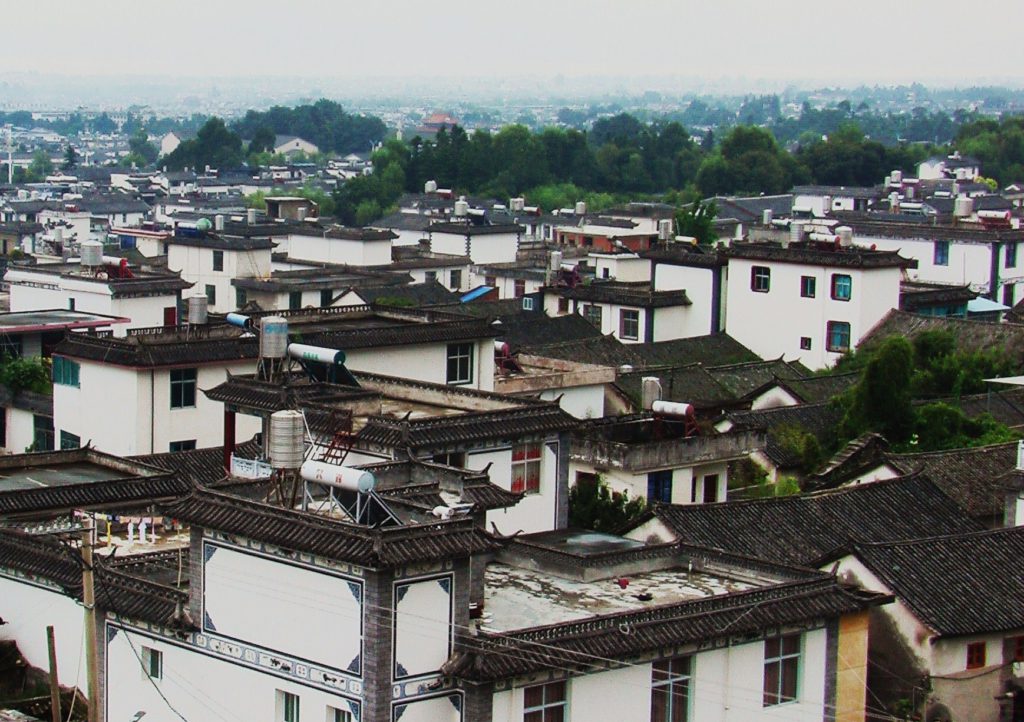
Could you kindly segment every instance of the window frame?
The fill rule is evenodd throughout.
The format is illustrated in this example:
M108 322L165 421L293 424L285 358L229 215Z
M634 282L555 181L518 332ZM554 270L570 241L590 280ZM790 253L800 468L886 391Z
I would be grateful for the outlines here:
M716 472L715 474L704 474L702 477L702 503L706 504L711 503L717 503L719 500L719 486L720 476Z
M1017 267L1018 259L1018 242L1006 242L1006 250L1004 258L1004 268L1008 269Z
M212 284L205 284L205 294L208 300L208 304L211 306L216 306L216 285Z
M163 680L163 652L154 648L142 645L140 654L141 660L141 670L144 678L148 678L152 680Z
M690 694L693 677L693 655L685 655L652 662L651 675L651 709L650 718L651 722L686 722L689 717ZM656 707L656 693L667 688L666 704L663 710ZM678 698L681 703L681 712L677 713L675 702ZM673 667L678 663L686 668L679 670ZM676 687L682 687L682 694L677 693Z
M826 328L826 350L835 353L846 353L850 351L852 347L852 330L849 322L839 321L828 321ZM834 328L845 326L846 346L839 346L833 343Z
M971 642L967 643L965 651L966 657L966 664L965 669L969 670L978 669L985 667L987 663L987 644L983 641L978 642Z
M582 307L582 314L586 320L599 329L602 329L603 321L603 307L598 304L584 304Z
M766 293L770 292L771 278L771 271L770 267L756 265L751 267L750 287L752 292L761 293Z
M935 240L933 243L933 265L945 267L949 265L949 260L950 242L947 240Z
M535 302L533 296L522 296L522 310L527 311L531 311L535 310Z
M452 269L449 273L449 285L453 291L457 291L461 289L462 283L462 269Z
M560 680L529 686L523 688L523 722L566 722L569 718L569 689L567 680ZM539 704L528 705L527 701L530 690L539 690L541 695ZM551 693L552 699L548 700Z
M301 699L298 694L278 689L276 692L276 708L275 719L279 722L299 722L301 713Z
M196 408L197 392L198 369L194 367L189 368L182 368L170 369L169 375L170 405L171 410L177 409ZM190 399L191 403L187 403Z
M811 337L801 336L800 339L800 349L806 351L812 350L812 346L813 342Z
M80 388L80 375L81 365L77 362L69 358L56 355L52 356L51 375L52 384Z
M543 446L542 442L520 442L512 444L511 481L511 489L514 493L533 494L539 494L541 489Z
M802 633L797 632L767 637L764 641L763 689L762 706L766 708L799 701L801 689L800 681L802 669L803 641ZM774 670L775 679L773 684L770 670ZM775 650L770 649L773 645L777 645ZM792 693L787 692L791 687Z
M224 250L212 250L212 270L215 272L224 272Z
M60 450L69 450L81 448L81 437L62 428L59 435L59 446Z
M525 279L513 279L513 298L522 298L526 293L526 283Z
M849 302L852 297L852 277L850 274L834 273L831 276L830 288L831 298L836 301ZM840 290L845 286L845 293Z
M42 414L33 414L33 439L32 446L34 451L53 451L55 443L55 430L53 417L46 416Z
M326 722L353 722L352 712L350 711L329 705L327 707Z
M621 340L630 340L639 341L640 329L640 313L639 309L632 309L620 308L619 315L619 336ZM636 326L632 333L627 333L627 314L635 315L635 319L631 317L628 321L630 326Z
M800 296L803 298L816 298L816 282L817 278L814 276L801 275L800 280Z
M240 288L235 288L235 302L236 308L240 308L244 307L247 302L247 293L246 289Z
M446 349L446 384L451 385L473 384L475 348L473 343L454 343L448 345Z
M169 441L169 453L179 453L185 451L191 451L197 449L197 441L194 439L190 439L186 440Z

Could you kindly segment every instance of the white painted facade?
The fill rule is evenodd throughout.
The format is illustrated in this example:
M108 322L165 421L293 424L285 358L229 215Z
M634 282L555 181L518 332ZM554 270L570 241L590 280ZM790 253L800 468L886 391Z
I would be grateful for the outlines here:
M214 296L208 307L209 311L223 313L236 310L236 299L231 280L235 278L268 278L271 273L271 249L241 250L220 249L177 243L171 240L168 247L168 268L174 272L180 272L182 278L194 284L191 295L209 295L206 287L211 286L215 289ZM215 270L215 254L219 254L221 270Z
M369 240L360 240L291 233L289 237L287 250L289 257L325 263L346 264L356 266L383 266L391 263L391 239L386 238Z
M429 235L432 252L456 255L468 255L474 264L515 262L521 234L516 232L479 234L453 233L436 230L430 230Z
M394 376L419 381L442 384L447 383L448 343L431 343L346 350L346 366L353 371ZM472 382L462 387L485 391L494 391L494 361L493 340L488 338L474 341L475 354L472 372Z
M171 409L170 380L171 370L167 368L141 369L123 367L91 361L72 359L80 364L79 387L54 384L54 429L58 439L62 430L77 435L83 444L90 443L100 451L122 456L168 452L171 442L195 440L197 448L220 446L223 442L223 404L209 400L202 391L223 383L227 373L240 374L255 372L255 359L215 365L189 367L198 370L194 407ZM261 425L255 417L238 415L235 438L246 439L260 431Z
M683 326L670 332L677 334L653 340L666 340L666 338L685 338L719 332L721 328L715 328L714 313L716 287L714 280L720 269L677 265L660 262L653 267L653 286L655 291L668 291L685 290L692 305L684 308L685 312L680 320ZM720 311L719 325L724 326L725 294L725 284L720 284L717 301Z
M725 501L727 497L728 481L728 466L725 461L671 469L671 503L684 505L704 502L704 498L718 502ZM572 485L579 479L578 474L597 474L609 487L612 492L625 492L629 499L644 498L648 497L648 471L634 472L618 468L597 468L592 464L572 459L569 466L569 478Z
M829 322L849 324L849 348L854 349L861 339L890 309L898 308L901 271L898 267L866 268L831 267L743 258L730 258L728 270L727 295L729 309L726 329L729 334L763 358L783 357L787 360L799 360L814 370L834 365L843 352L827 348ZM849 276L852 290L848 302L831 298L831 285L836 274ZM752 270L755 266L770 268L770 287L766 293L752 290ZM814 278L815 297L802 297L802 277ZM810 348L802 348L803 339L809 340Z
M589 253L588 258L595 269L596 278L605 279L609 278L624 282L651 282L651 262L645 258L641 258L634 253L605 254L601 253Z
M559 528L557 502L559 442L552 437L542 442L539 493L527 493L518 504L507 509L492 510L487 512L487 528L494 524L502 534L512 534L520 530L526 533L545 531ZM483 470L490 464L489 475L490 481L503 489L512 490L512 448L507 446L468 451L466 458L466 469Z
M84 646L85 612L83 607L57 587L46 582L29 581L24 575L0 569L0 615L7 624L0 625L0 640L15 641L21 653L31 666L44 670L49 668L45 626L53 624L54 630L58 676L63 685L72 685L76 679L81 679L80 686L85 688L85 667L81 652Z
M730 722L819 722L830 714L826 706L826 632L822 628L803 633L799 671L798 700L769 707L763 706L764 642L760 641L693 652L692 657L687 719ZM635 662L625 668L576 676L568 680L565 722L588 722L599 720L638 722L651 719L651 662ZM492 722L521 722L524 718L524 686L545 682L545 678L518 681L515 687L494 693L492 708Z
M3 279L10 284L10 308L12 312L60 308L72 308L79 311L129 318L131 322L112 326L115 335L124 336L129 328L163 326L166 308L178 308L178 295L175 291L159 295L115 297L106 281L84 276L64 276L11 267Z

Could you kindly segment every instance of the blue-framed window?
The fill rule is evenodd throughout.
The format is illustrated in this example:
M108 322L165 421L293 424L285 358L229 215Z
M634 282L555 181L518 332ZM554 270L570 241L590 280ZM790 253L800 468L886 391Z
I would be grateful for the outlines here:
M850 324L848 322L830 321L827 325L827 350L831 352L845 353L850 350L851 334Z
M831 296L834 300L849 301L852 295L852 279L850 275L846 274L832 274Z
M671 503L672 499L672 470L663 470L648 473L648 484L647 497L648 503L660 502Z
M933 242L933 263L937 266L949 266L949 241L944 241L938 240Z
M80 364L70 359L59 356L52 356L52 379L54 384L78 387L80 386Z

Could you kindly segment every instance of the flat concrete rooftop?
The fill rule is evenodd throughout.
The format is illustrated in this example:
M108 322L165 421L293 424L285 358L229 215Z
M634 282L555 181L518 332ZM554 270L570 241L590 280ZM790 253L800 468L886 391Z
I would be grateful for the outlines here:
M85 483L92 483L132 477L132 474L87 461L73 462L0 469L0 492L73 485Z
M128 318L104 315L64 309L50 309L46 310L0 313L0 333L23 333L35 331L60 330L66 328L76 328L99 327L130 322Z

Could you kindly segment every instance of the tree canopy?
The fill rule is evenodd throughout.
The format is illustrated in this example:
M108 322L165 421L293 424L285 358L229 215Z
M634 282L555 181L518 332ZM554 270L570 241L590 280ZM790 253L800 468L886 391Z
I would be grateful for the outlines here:
M199 130L195 138L183 141L176 149L165 157L163 163L173 170L179 170L186 167L202 169L207 165L220 169L227 169L239 167L243 160L242 142L240 136L227 128L223 120L215 117L208 120Z
M233 124L232 129L242 137L254 140L260 139L260 149L273 150L266 145L267 133L298 136L317 145L322 152L333 152L343 154L369 151L373 145L383 140L386 133L386 127L380 118L347 113L340 104L324 98L313 103L293 107L275 106L266 111L249 110L243 118Z

